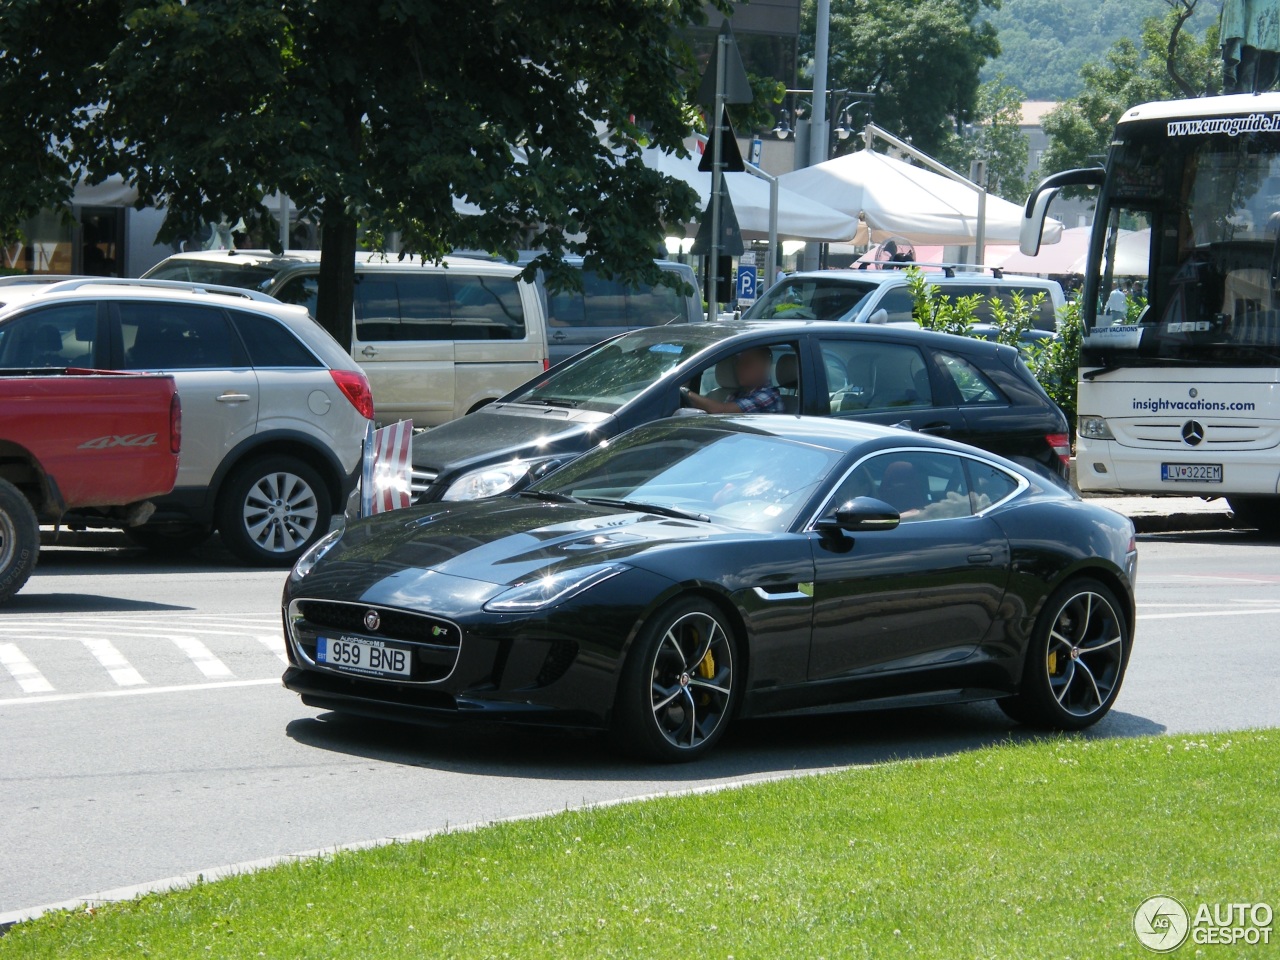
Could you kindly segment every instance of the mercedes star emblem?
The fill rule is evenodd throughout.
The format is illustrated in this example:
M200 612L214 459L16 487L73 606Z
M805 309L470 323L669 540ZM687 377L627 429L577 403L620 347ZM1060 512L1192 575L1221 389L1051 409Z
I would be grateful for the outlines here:
M1183 425L1181 432L1182 439L1189 445L1194 446L1199 444L1203 441L1205 433L1204 427L1198 422L1194 420L1190 420Z
M377 611L372 609L365 612L363 622L366 629L372 632L376 632L380 626L380 616Z

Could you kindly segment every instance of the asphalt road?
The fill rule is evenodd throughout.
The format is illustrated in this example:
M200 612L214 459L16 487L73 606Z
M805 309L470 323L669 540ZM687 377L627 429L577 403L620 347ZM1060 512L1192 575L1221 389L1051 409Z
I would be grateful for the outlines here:
M905 757L944 754L1023 735L991 705L794 718L740 724L706 763L683 767L645 766L620 759L597 737L471 729L449 734L341 718L305 707L280 685L279 573L239 569L215 546L183 561L159 566L137 550L54 548L44 550L37 575L0 617L0 924L30 908L226 865L427 830L643 795ZM1116 708L1091 735L1124 736L1279 726L1280 546L1245 533L1202 533L1145 535L1140 544L1138 632L1130 670Z

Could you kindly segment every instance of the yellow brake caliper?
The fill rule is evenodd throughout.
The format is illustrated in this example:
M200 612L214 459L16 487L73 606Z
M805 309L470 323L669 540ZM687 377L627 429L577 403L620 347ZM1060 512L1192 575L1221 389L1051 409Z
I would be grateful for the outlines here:
M715 674L715 659L709 647L702 660L696 666L695 671L701 678L709 680L713 678ZM704 692L699 699L701 705L706 706L710 701L710 694Z
M1052 676L1056 676L1057 672L1057 659L1058 655L1056 650L1049 651L1047 664L1049 674Z

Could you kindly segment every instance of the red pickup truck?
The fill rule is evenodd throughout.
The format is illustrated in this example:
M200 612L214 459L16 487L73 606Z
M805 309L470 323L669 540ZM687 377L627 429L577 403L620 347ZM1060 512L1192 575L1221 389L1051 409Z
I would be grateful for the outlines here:
M35 565L39 544L39 523L55 523L68 511L100 518L105 526L128 526L144 522L153 510L148 499L170 492L176 480L181 437L181 408L173 377L165 375L113 373L72 369L0 370L0 604L22 588Z

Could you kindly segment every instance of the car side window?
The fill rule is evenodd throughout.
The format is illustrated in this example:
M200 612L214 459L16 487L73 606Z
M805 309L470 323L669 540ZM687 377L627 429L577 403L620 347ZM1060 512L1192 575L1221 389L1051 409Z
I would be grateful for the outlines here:
M274 318L240 311L231 311L230 315L237 330L248 351L252 365L259 368L316 368L324 365L298 339L295 335Z
M116 307L124 356L123 369L146 370L224 369L246 366L246 358L235 341L223 311L215 308L155 301L117 303Z
M438 341L455 339L452 324L449 286L445 274L424 271L416 275L402 275L396 277L395 284L398 294L400 324L397 339L417 341Z
M583 287L584 314L586 323L591 326L604 327L626 326L627 322L627 302L626 290L622 283L615 279L607 279L592 271L584 270L582 275Z
M452 336L454 340L520 340L526 337L525 318L517 280L511 277L460 274L454 270L447 275L452 311Z
M969 361L955 354L939 352L938 356L944 368L950 376L960 395L962 405L1007 404L1008 400L981 370Z
M97 332L97 303L86 302L42 308L21 315L0 326L0 368L14 368L93 367Z
M627 296L627 322L629 326L659 326L673 321L682 323L685 319L685 300L675 288L662 285L641 284L629 289Z
M768 345L772 362L769 380L770 384L778 389L782 402L784 413L800 413L801 407L800 366L796 343L785 342ZM694 389L702 395L718 401L736 400L746 395L747 391L740 385L737 378L735 353L706 368L698 375Z
M304 306L312 317L316 317L316 308L318 297L318 276L305 274L295 276L286 281L273 295L277 299L286 303Z
M357 273L355 280L355 295L354 302L356 338L361 341L390 341L400 339L400 308L396 284L393 279Z
M966 463L973 497L974 510L979 512L1003 501L1017 491L1020 483L1009 474L995 466L977 460L970 460Z
M894 286L885 290L883 295L873 308L873 313L883 310L887 312L887 317L881 322L912 322L914 302L909 290L904 286Z
M970 516L974 512L963 458L949 454L924 451L893 451L870 457L857 465L830 499L824 513L831 517L842 504L859 497L870 497L884 501L900 513L902 523L907 523Z
M856 414L910 407L928 407L934 403L928 368L923 354L911 345L828 338L819 341L826 375L831 414Z

